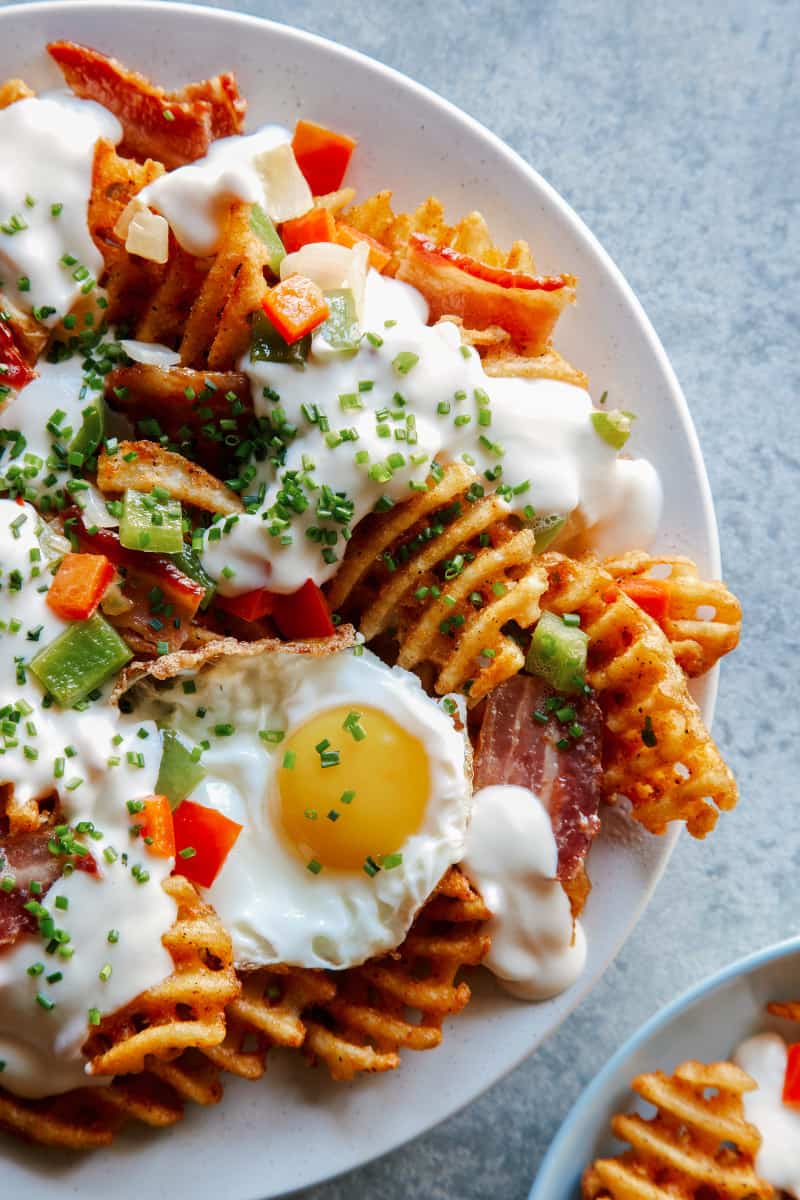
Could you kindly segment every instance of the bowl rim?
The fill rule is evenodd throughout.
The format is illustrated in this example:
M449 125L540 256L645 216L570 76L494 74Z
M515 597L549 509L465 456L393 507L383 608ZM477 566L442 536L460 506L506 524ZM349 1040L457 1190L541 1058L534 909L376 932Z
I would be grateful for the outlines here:
M708 476L689 407L671 362L647 314L626 278L590 228L560 193L514 149L470 114L429 87L373 57L318 34L268 18L204 4L190 4L174 0L96 0L35 0L0 9L0 31L4 22L25 21L27 14L87 18L93 11L106 15L112 6L116 18L136 13L169 14L187 21L197 18L239 28L243 32L267 31L286 42L308 47L369 72L376 80L387 79L482 140L508 170L516 173L557 212L584 255L592 258L615 289L642 341L644 353L662 379L687 453L686 465L696 482L699 495L698 526L707 542L707 566L716 578L721 574L719 534ZM336 1177L361 1166L419 1136L465 1107L515 1068L537 1048L595 988L624 945L650 901L682 831L678 825L660 839L662 849L636 904L631 906L606 961L595 972L575 983L551 1030L504 1061L501 1068L481 1073L477 1082L447 1106L447 1110L415 1131L397 1130L373 1150L347 1165L319 1173L296 1187L305 1187ZM708 727L712 725L720 672L718 666L705 676L701 708Z
M800 934L762 948L736 960L696 983L661 1008L633 1033L612 1056L587 1085L565 1117L540 1166L528 1200L551 1200L559 1195L554 1188L564 1182L562 1175L557 1174L562 1147L568 1140L574 1128L597 1103L610 1081L631 1057L656 1035L678 1019L701 1000L707 999L731 981L751 975L772 963L796 954L800 956Z

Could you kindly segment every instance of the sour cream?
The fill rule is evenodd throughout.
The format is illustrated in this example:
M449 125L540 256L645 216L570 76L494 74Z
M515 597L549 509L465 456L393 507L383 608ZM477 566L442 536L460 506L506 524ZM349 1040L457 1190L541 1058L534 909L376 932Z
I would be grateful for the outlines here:
M86 1061L80 1050L89 1033L88 1010L95 1007L101 1015L115 1011L172 973L172 959L160 941L175 919L175 905L160 888L174 861L153 857L142 842L131 837L132 818L125 804L154 794L162 750L156 723L122 716L102 697L82 711L44 705L44 691L31 671L17 669L67 628L45 603L49 578L45 540L36 536L43 523L31 506L0 499L0 621L0 707L23 705L16 735L0 734L0 783L13 785L15 798L24 802L58 789L65 824L91 820L103 836L85 839L99 867L96 876L78 870L56 882L42 900L58 926L70 934L71 958L49 953L41 935L22 935L9 950L0 953L0 1058L4 1063L2 1086L27 1097L49 1095L87 1084ZM150 877L141 884L131 870L139 864ZM27 969L41 962L45 971L31 976ZM64 896L67 908L55 908L55 896ZM112 928L120 932L117 942L107 940ZM105 965L112 967L108 979L99 978ZM14 871L1 869L0 878Z
M190 253L200 256L212 255L218 247L231 204L236 201L259 204L278 222L306 212L313 204L311 193L295 162L288 131L278 125L268 125L251 135L229 137L215 141L204 158L166 173L145 187L138 195L138 200L158 211L167 221L181 246Z
M17 307L30 313L44 310L40 319L50 327L72 308L84 289L88 290L103 271L103 258L92 240L87 223L87 209L90 195L95 144L100 137L118 143L123 132L115 116L93 101L81 101L69 94L53 93L18 101L0 111L0 160L6 165L0 176L0 270L1 288Z
M318 486L327 485L352 503L351 527L368 514L383 495L399 503L424 484L433 458L472 463L485 490L509 485L508 509L526 516L534 508L537 518L580 514L590 542L593 529L602 530L604 551L611 553L650 542L660 517L661 487L655 468L648 461L623 459L592 427L592 400L585 389L551 379L489 378L476 351L461 346L458 328L450 322L427 327L427 304L414 288L371 271L367 280L363 329L367 334L356 353L336 355L318 334L305 367L252 361L248 355L240 365L250 378L255 413L276 423L285 421L296 429L280 468L264 461L248 489L255 494L262 483L267 491L261 511L229 521L203 548L204 564L225 596L267 586L278 592L294 592L310 577L320 584L335 574L345 548L340 525L317 516ZM288 470L307 477L308 508L292 517L289 528L272 533L270 514ZM338 534L333 548L308 537L309 528L321 525ZM320 412L323 423L308 418Z
M556 876L558 852L548 813L538 797L527 788L510 785L494 785L482 789L473 797L473 814L462 868L480 893L493 915L487 926L492 945L484 963L509 993L523 1000L545 1000L571 987L583 971L586 957L586 940L580 924L573 922L569 901Z
M787 1062L787 1045L778 1034L764 1033L747 1039L735 1053L735 1062L758 1083L758 1089L744 1094L744 1106L746 1119L758 1128L763 1140L755 1162L757 1174L775 1188L787 1192L791 1197L800 1198L800 1110L782 1103L782 1094Z

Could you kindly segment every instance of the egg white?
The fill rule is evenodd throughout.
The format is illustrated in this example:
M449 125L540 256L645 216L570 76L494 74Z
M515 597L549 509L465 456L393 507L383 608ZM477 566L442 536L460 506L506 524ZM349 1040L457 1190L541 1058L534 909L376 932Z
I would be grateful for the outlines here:
M186 696L179 681L168 698L175 704L167 723L193 742L211 741L202 759L208 775L192 793L192 800L213 807L244 827L207 896L232 936L236 966L244 969L278 963L341 970L399 946L416 914L447 868L463 856L471 796L466 735L456 729L450 716L424 692L417 677L399 668L389 668L367 650L358 655L350 649L315 658L280 651L251 658L231 658L203 669L196 677L196 693ZM430 795L420 829L401 846L402 864L371 877L362 871L325 867L317 876L293 853L282 833L277 775L283 761L283 745L267 743L257 735L262 729L283 730L287 736L320 712L342 705L379 708L424 744L429 763ZM228 723L236 728L232 736L213 736L213 726ZM207 710L203 719L196 717L198 708Z

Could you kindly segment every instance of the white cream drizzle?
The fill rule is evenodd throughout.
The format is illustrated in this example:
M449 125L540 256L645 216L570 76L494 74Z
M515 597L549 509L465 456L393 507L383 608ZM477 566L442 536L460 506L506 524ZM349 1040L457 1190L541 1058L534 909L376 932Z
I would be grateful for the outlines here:
M527 788L510 785L495 785L479 790L473 798L473 814L462 868L481 894L493 915L486 928L493 941L483 964L496 975L504 989L521 999L542 1001L570 988L580 975L586 960L586 941L580 923L573 924L569 901L556 877L557 849L548 813L537 796Z
M290 134L278 125L267 125L251 135L227 137L214 142L207 156L195 162L166 173L148 185L138 194L137 199L157 210L168 222L181 246L193 255L206 256L215 253L232 202L259 203L276 222L302 214L312 206L311 193L296 165L289 141Z
M291 522L292 542L286 546L269 533L264 514L274 502L285 470L303 471L303 460L313 462L312 480L344 493L354 506L353 525L370 512L382 494L400 502L411 494L409 483L423 484L435 455L446 461L471 456L486 491L501 483L528 488L510 499L509 510L522 511L531 504L539 517L580 512L591 540L593 529L602 529L604 551L648 544L658 524L662 489L655 469L648 461L624 459L594 431L590 418L592 403L587 391L560 381L488 377L476 352L462 353L458 330L452 323L426 326L427 306L417 290L371 271L366 286L364 329L383 341L377 346L364 339L357 354L333 354L318 334L304 369L294 365L243 361L240 367L249 375L256 414L274 416L277 404L270 396L277 391L285 418L298 429L282 469L263 462L249 489L254 495L262 481L267 489L261 512L240 516L217 541L205 541L204 565L226 595L267 586L279 592L293 592L310 577L320 583L334 575L345 546L340 539L330 563L324 562L320 545L306 537L307 528L318 523L314 502ZM318 425L309 422L304 412L315 404L324 410L332 432L353 428L359 439L330 447ZM371 480L369 470L397 452L405 459L386 482ZM476 391L488 394L491 425L479 425ZM394 439L394 430L407 430L407 416L414 424L416 444ZM405 375L395 364L404 352L419 358ZM347 409L338 397L356 395L363 408ZM386 408L402 414L400 419L377 420L375 413ZM483 473L502 466L502 476L491 484ZM504 449L501 454L481 443L481 435ZM369 462L359 466L354 455L368 453ZM464 414L470 422L457 427L454 418ZM359 391L359 383L373 384L371 390ZM438 412L439 405L450 405L447 414ZM400 393L406 405L392 398ZM380 425L390 433L380 437Z
M782 1103L782 1095L787 1062L787 1046L782 1037L774 1033L762 1033L748 1039L740 1045L735 1055L735 1062L759 1085L755 1091L744 1093L744 1106L746 1119L757 1127L762 1137L762 1143L756 1158L756 1170L758 1175L777 1189L781 1189L793 1197L800 1198L800 1109Z
M0 286L18 308L28 312L46 307L56 310L41 320L50 327L70 309L91 281L98 278L103 268L103 258L93 242L87 224L87 209L91 187L94 145L100 137L118 143L122 129L116 118L99 104L57 92L15 102L0 112L0 160L6 165L0 175ZM4 232L16 218L25 226L15 233ZM61 262L64 255L72 256L74 263ZM62 206L55 215L51 206Z
M29 670L22 685L17 679L17 658L28 661L67 627L46 604L47 564L31 562L31 552L40 548L36 530L42 522L31 506L0 499L0 619L6 624L0 631L0 708L22 701L32 709L19 721L17 738L0 737L0 782L13 784L16 797L25 802L59 788L64 822L92 821L104 837L87 841L100 869L96 877L79 871L56 882L42 902L70 935L76 953L69 959L47 954L41 936L23 934L9 951L0 952L0 1060L5 1062L1 1085L24 1096L43 1096L86 1084L86 1061L79 1051L88 1034L88 1009L95 1007L103 1014L116 1010L172 972L172 961L160 940L175 919L175 905L160 888L172 867L172 859L157 859L129 834L132 822L125 802L154 794L161 753L160 737L154 722L122 716L103 697L82 711L43 706L44 691ZM130 872L138 862L151 877L140 885ZM62 912L53 907L56 894L66 896L70 908ZM38 977L28 976L27 967L42 961L46 971ZM48 1012L35 1001L38 992L56 1003ZM19 571L23 584L17 591L10 587L12 572ZM121 857L109 864L102 853L109 846ZM143 767L129 764L128 753L143 755ZM55 759L64 759L64 772L60 780L55 777ZM119 943L107 943L108 930L119 929ZM107 962L113 969L105 983L98 975ZM46 977L59 970L64 978L48 985ZM15 538L10 524L24 516ZM25 756L25 746L36 753L35 760ZM40 628L37 642L26 635ZM128 867L121 862L123 851L129 853Z

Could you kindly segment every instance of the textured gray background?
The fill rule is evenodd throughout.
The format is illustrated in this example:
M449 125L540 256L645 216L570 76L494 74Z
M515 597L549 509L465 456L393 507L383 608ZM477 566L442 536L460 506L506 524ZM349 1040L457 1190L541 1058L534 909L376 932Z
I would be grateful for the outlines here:
M582 1088L628 1035L676 992L744 953L799 932L797 874L800 864L796 811L800 761L797 680L797 529L800 522L800 390L798 386L797 287L800 180L797 66L800 30L796 3L776 1L673 0L666 5L648 0L555 0L494 4L468 0L340 2L244 0L226 5L306 28L366 52L432 87L486 124L539 169L587 222L625 273L660 334L690 402L707 462L721 530L726 578L743 599L748 622L740 651L723 669L715 733L738 774L743 800L704 846L683 839L644 919L593 995L540 1052L460 1114L408 1146L342 1179L302 1192L302 1200L451 1200L523 1199L555 1131Z

